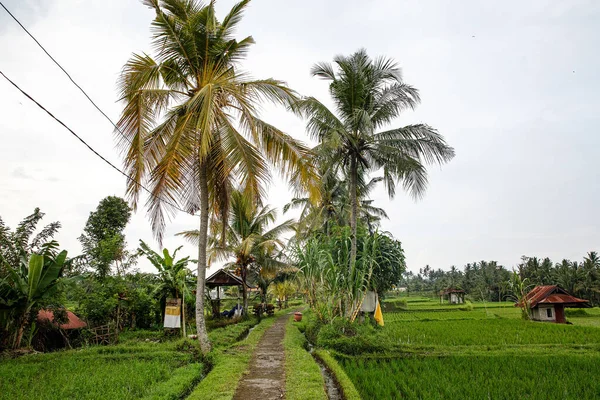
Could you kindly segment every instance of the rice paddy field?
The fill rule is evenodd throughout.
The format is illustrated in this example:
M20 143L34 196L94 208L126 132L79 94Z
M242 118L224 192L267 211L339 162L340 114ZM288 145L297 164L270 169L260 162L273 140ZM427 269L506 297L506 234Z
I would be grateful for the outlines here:
M77 350L31 355L0 362L0 399L43 399L155 399L180 398L201 379L203 366L198 362L194 347L182 340L161 342L155 339L128 338L124 337L121 344L106 347L96 346Z
M510 303L477 303L459 306L440 305L436 300L424 298L391 299L402 304L403 309L384 313L385 326L377 331L378 341L387 343L387 351L353 356L338 353L337 359L364 398L389 399L438 399L457 398L490 399L595 399L600 397L600 309L568 310L567 317L570 325L525 321L521 319L519 310Z

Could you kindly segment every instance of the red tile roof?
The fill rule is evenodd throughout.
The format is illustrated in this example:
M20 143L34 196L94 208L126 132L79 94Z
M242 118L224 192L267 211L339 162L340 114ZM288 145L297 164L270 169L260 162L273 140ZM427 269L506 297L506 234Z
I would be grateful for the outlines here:
M73 313L71 311L67 311L68 322L60 325L60 328L67 330L72 329L78 329L83 328L88 325ZM37 319L40 322L47 320L52 322L54 315L52 311L48 310L43 310L43 309L38 312Z
M547 285L543 286L537 286L528 293L525 297L525 301L529 302L531 308L535 307L539 304L552 304L575 305L582 305L588 303L588 300L580 299L570 295L563 289L555 285Z

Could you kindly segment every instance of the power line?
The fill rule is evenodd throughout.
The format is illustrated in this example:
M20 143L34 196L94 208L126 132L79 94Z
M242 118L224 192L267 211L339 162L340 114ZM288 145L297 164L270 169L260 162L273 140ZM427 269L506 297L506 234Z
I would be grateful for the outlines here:
M95 108L106 118L121 135L125 140L131 144L131 140L125 136L125 135L102 109L97 105L85 91L70 75L61 65L44 47L7 8L0 0L0 5L13 19L33 40L43 51L63 72L69 79L84 95Z
M0 74L11 84L25 96L34 103L56 121L65 128L98 157L129 180L140 186L142 188L150 195L155 198L168 204L178 210L187 214L193 215L193 214L180 208L179 206L161 198L161 197L155 195L148 189L129 175L117 167L93 148L83 139L63 122L55 116L31 96L22 89L14 82L10 79L0 70Z

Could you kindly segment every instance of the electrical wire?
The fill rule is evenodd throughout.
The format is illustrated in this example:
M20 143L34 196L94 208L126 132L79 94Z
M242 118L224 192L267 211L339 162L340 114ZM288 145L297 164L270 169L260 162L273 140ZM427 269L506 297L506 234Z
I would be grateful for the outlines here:
M36 38L33 34L28 31L25 27L8 9L0 0L0 5L13 19L31 38L42 50L62 71L69 79L83 94L94 107L112 124L116 131L118 131L125 140L131 144L131 140L126 136L110 118L91 98L86 92L71 76L66 70L44 47Z
M31 101L48 114L52 118L65 128L82 143L92 152L98 157L129 180L140 186L142 188L150 195L160 201L162 201L176 209L187 214L193 215L193 214L168 201L163 199L160 197L155 195L148 189L129 175L120 169L104 157L75 132L63 122L55 116L48 110L31 96L22 89L14 82L10 79L0 70L0 74L12 85Z

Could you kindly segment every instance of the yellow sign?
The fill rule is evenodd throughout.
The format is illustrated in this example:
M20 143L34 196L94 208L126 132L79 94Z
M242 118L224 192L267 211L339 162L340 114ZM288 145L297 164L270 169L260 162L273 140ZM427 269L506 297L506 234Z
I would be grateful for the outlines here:
M173 306L166 306L165 313L167 315L179 316L181 311L180 308L181 307Z
M181 317L180 319L181 311L181 299L175 299L169 298L166 302L164 324L164 328L181 328Z

